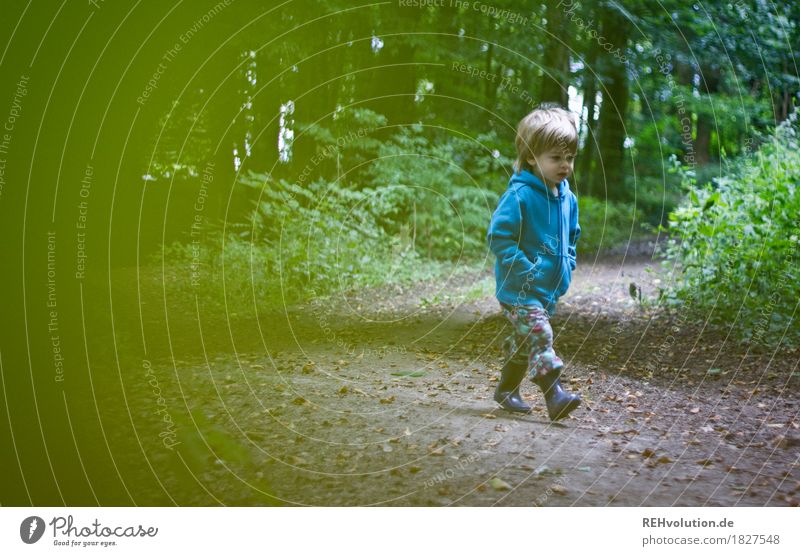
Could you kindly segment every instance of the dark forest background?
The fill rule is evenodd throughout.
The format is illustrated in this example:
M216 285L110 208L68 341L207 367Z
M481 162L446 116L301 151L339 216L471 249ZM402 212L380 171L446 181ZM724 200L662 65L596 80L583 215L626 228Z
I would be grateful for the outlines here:
M148 195L171 195L169 217L159 241L180 239L167 253L168 260L197 260L198 247L187 247L193 203L209 163L214 165L204 227L203 264L210 271L228 264L251 271L231 274L250 277L230 291L245 291L246 299L300 299L344 288L441 273L441 264L488 260L484 237L488 219L510 176L515 124L541 101L557 102L573 111L580 129L580 150L571 188L579 195L583 233L579 248L584 259L653 235L687 273L670 294L685 298L689 290L726 287L732 292L765 273L763 251L792 248L792 232L782 230L787 242L773 246L773 227L793 222L795 170L776 170L767 160L788 160L781 152L794 150L792 121L797 99L798 5L760 1L720 2L449 2L399 2L359 5L348 2L294 3L256 12L240 30L241 15L223 14L203 33L218 33L227 40L195 41L189 48L201 50L185 76L159 86L157 97L173 103L162 112L141 160ZM756 241L751 255L743 254L736 234L744 229ZM690 270L698 260L711 264L712 254L722 257L713 269ZM756 212L744 221L738 201ZM670 244L663 232L682 236ZM790 195L776 206L774 194ZM222 237L237 237L222 247ZM753 195L765 204L746 201Z
M797 121L800 4L789 1L450 1L235 0L40 2L3 2L0 6L0 224L4 331L0 339L0 372L7 425L0 428L9 476L0 489L2 504L91 502L86 485L90 476L109 504L134 500L115 479L118 464L142 480L133 483L146 497L159 491L159 476L139 458L145 449L185 472L161 438L180 431L187 459L195 458L200 474L209 470L201 427L234 458L248 459L218 421L206 427L218 383L203 396L185 394L183 384L202 384L207 368L188 361L206 357L206 339L221 357L238 358L243 338L250 338L253 367L270 395L284 396L271 381L281 377L265 366L261 324L277 344L290 342L291 316L307 303L346 299L354 291L400 284L412 292L418 283L475 282L475 299L491 297L493 258L484 240L490 216L511 175L516 123L541 102L558 102L572 111L580 130L580 147L571 186L579 200L582 234L578 247L578 273L611 254L656 257L667 272L656 295L630 289L641 308L675 310L729 326L729 333L757 344L790 343L798 338L800 179ZM196 477L187 475L181 492L196 495ZM314 364L297 358L297 374L304 378ZM227 369L221 374L226 389L240 372ZM177 420L163 430L166 406Z

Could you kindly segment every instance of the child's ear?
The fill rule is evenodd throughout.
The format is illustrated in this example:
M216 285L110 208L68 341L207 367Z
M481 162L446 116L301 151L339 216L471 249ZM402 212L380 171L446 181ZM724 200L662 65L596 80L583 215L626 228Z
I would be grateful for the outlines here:
M536 168L537 166L537 162L535 158L529 158L527 161L531 168Z

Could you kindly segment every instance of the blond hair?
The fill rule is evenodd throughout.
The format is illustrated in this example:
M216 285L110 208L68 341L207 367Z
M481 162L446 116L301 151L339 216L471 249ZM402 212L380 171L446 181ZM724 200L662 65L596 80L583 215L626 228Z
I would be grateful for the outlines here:
M578 141L578 132L571 113L554 103L542 103L518 123L515 142L517 153L517 158L514 164L515 172L531 168L527 161L531 158L549 150L558 147L573 152L577 151Z

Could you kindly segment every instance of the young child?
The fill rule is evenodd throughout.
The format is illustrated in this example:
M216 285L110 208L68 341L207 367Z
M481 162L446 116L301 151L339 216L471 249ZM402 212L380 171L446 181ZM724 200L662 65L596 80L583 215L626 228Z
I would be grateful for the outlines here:
M505 315L513 325L513 334L505 340L506 357L494 398L505 410L528 413L531 409L520 397L519 387L526 374L543 391L549 416L554 421L564 418L580 404L580 396L563 391L559 378L564 365L553 349L553 332L548 318L554 314L557 301L567 291L576 262L576 243L580 235L577 201L566 178L572 173L578 140L576 127L568 112L554 104L542 104L519 122L515 143L518 157L514 165L515 172L492 217L487 236L490 248L495 255L496 296Z

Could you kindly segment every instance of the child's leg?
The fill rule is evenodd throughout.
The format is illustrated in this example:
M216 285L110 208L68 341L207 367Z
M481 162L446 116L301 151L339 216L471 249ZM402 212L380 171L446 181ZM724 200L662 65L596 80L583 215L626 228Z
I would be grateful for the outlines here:
M509 347L517 357L527 355L527 365L530 378L539 386L544 394L550 419L556 421L564 418L580 404L580 396L565 392L560 383L559 377L564 365L553 349L553 333L547 311L540 307L506 307L504 313L514 326L514 332L507 340Z
M507 338L505 343L508 357L518 360L523 358L527 361L528 371L531 377L543 376L552 371L560 372L564 365L562 360L557 356L553 348L553 334L547 311L543 308L535 306L513 307L506 307L502 310L513 326L513 333Z

